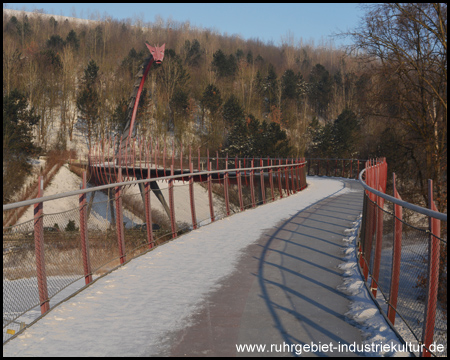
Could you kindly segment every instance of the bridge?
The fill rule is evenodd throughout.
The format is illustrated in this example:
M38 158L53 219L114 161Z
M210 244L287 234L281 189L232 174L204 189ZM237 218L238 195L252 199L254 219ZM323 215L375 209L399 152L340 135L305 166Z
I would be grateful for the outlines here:
M140 69L132 92L123 133L93 145L83 169L72 165L82 178L80 190L44 196L41 177L37 198L3 206L4 218L15 218L15 224L3 227L3 348L5 356L176 356L301 355L302 351L322 355L383 355L388 354L447 355L446 294L439 293L446 274L446 233L441 234L441 221L446 223L447 215L436 211L430 182L429 209L402 201L394 185L393 197L386 194L387 165L385 160L232 158L206 155L193 156L192 149L171 148L136 137L134 125L141 91L150 67L164 59L164 47L147 46L151 53ZM384 318L374 330L374 338L364 339L361 330L368 313L374 315L374 307ZM62 199L69 204L75 197L78 206L59 213L45 212L51 201ZM399 350L377 350L366 346L371 340L380 346L380 339L391 346L414 344ZM35 214L28 218L20 218L24 208L33 205ZM414 223L404 221L402 208L414 213ZM201 204L209 209L208 215L199 215ZM358 308L370 296L370 307ZM155 199L161 204L163 211L156 210Z
M398 338L396 342L428 338L429 345L416 351L425 355L437 352L430 344L446 344L446 320L438 298L439 268L439 247L445 243L436 221L446 221L446 216L431 209L420 208L385 194L387 166L384 160L365 162L359 180L340 177L307 176L308 163L315 164L316 160L246 160L246 166L227 166L226 159L209 158L212 170L177 168L177 175L171 163L173 156L165 160L174 175L167 175L168 167L135 161L127 166L130 179L87 188L85 171L82 189L63 194L44 196L40 193L38 199L4 206L4 213L30 204L35 206L35 219L4 228L4 354L18 355L59 354L71 347L76 354L103 355L249 355L250 351L236 345L257 344L272 346L271 355L296 354L299 345L318 344L348 344L341 354L353 355L348 345L364 343L357 321L347 315L351 297L341 287L346 269L337 267L344 259L345 238L353 244L356 270L365 295L370 294ZM414 211L425 219L431 218L431 227L421 227L403 221L398 209L386 212L383 200ZM124 165L97 159L90 164L92 177L117 174L115 180L121 180ZM79 208L53 215L43 212L50 200L79 198ZM152 212L151 182L158 182L160 190L168 200L169 215ZM201 191L208 194L209 226L201 226L195 211ZM182 223L176 220L179 202L191 212L191 223ZM109 205L115 215L98 218L98 204ZM123 189L143 183L144 193L127 194ZM131 177L145 168L152 169L145 178ZM177 198L176 188L187 188L187 198ZM422 289L416 286L420 274L427 280ZM417 262L417 249L430 263ZM327 171L324 160L321 167L309 166L310 170ZM115 189L114 200L100 193ZM404 269L413 264L416 270L414 277ZM135 200L135 218L130 210L130 198ZM66 228L70 219L76 219L73 230ZM48 231L55 224L66 231ZM168 188L160 188L164 181L168 182ZM141 348L129 344L149 344ZM318 354L328 355L323 347ZM217 194L224 200L219 206ZM147 226L136 229L138 222ZM284 343L285 350L275 350ZM418 305L422 310L410 311ZM328 162L342 164L343 160Z

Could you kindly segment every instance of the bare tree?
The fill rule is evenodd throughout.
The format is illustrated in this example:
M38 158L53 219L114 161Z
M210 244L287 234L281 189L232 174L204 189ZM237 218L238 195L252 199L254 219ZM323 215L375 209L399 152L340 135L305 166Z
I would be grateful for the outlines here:
M413 135L408 138L416 143L411 144L412 157L416 165L416 171L424 199L427 199L426 180L433 179L437 187L437 194L441 211L447 200L442 198L446 171L447 135L447 5L439 3L415 3L397 4L387 3L366 5L366 14L362 25L356 31L348 33L354 40L355 44L352 50L357 51L364 60L377 63L376 74L385 85L378 87L372 100L377 100L380 105L374 115L397 121Z

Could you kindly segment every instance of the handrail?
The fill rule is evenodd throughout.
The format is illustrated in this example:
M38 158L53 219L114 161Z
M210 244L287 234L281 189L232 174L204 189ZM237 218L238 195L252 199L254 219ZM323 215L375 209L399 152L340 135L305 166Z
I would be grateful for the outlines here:
M373 188L367 185L362 178L363 174L367 169L363 169L359 175L359 181L364 188L370 192L386 200L403 207L430 217L438 219L442 221L447 221L447 214L431 210L427 208L421 207L402 200L400 200L392 196L388 195Z
M149 179L143 179L123 182L103 185L86 189L74 190L69 192L46 196L39 198L22 201L10 204L3 205L3 211L13 209L24 206L27 206L46 201L87 193L94 191L99 191L111 188L133 184L137 184L157 181L174 179L186 177L222 173L227 173L266 169L272 168L291 167L294 165L303 165L307 162L300 162L302 163L288 164L280 164L268 166L245 168L225 169L219 170L185 173L177 175L161 177L157 177Z

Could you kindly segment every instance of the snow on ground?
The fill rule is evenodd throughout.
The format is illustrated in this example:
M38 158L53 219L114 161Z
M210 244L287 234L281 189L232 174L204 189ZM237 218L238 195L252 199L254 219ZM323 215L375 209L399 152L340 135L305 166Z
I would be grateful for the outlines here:
M376 355L381 356L411 356L412 351L417 357L421 355L415 338L403 320L397 315L395 322L395 327L397 331L408 345L413 345L409 348L411 352L401 350L407 350L400 342L391 329L370 296L359 271L355 251L357 233L361 220L361 216L354 224L354 228L349 230L349 236L343 240L349 244L346 250L346 262L338 266L346 272L343 286L351 295L351 307L347 315L360 324L366 336L365 344L396 344L398 352L380 350ZM420 315L425 312L425 304L414 297L415 291L399 293L398 306L403 316L416 331L421 331L424 322L417 324L417 319L424 318ZM423 266L423 259L420 255L423 251L423 244L402 246L402 260L400 274L407 274ZM446 352L447 345L445 329L441 329L436 322L434 341L438 344L443 344ZM416 276L402 276L401 280L403 289L416 289ZM390 282L391 269L381 266L379 282L385 284ZM386 315L388 307L382 293L378 291L376 300ZM392 257L392 247L383 248L382 259ZM441 309L437 309L437 319L445 318ZM370 285L371 279L370 274L367 281ZM436 351L437 356L445 354Z
M275 226L280 220L290 217L302 209L323 198L335 193L342 194L350 190L344 187L341 181L334 179L308 177L308 189L289 197L221 220L182 236L135 259L108 275L99 279L77 295L60 304L23 333L5 345L3 349L4 356L147 356L161 352L159 346L167 333L189 326L190 316L200 310L199 306L208 293L216 289L221 279L231 274L243 249L258 239L264 230ZM349 261L343 266L347 271L346 285L353 294L354 303L348 314L359 321L369 341L377 343L398 342L397 338L387 325L370 298L355 267L354 249L355 235L361 219L357 219L354 234L348 238L349 244L347 251ZM390 353L378 352L373 355L394 355Z
M79 205L79 195L44 202L43 208L44 214L49 215L63 213L72 210L73 215L65 214L61 216L44 216L44 226L53 226L57 222L60 229L64 229L69 220L74 220L77 227L79 227L79 216L77 212ZM54 177L51 182L44 191L44 196L53 195L80 189L81 179L75 174L70 171L66 165L63 165ZM109 216L106 205L98 206L94 205L89 222L90 227L94 227L102 230L108 226L108 222L104 220ZM16 223L18 225L33 219L34 215L34 206L30 206L22 216ZM126 224L131 223L143 223L135 216L126 210L124 212L124 221ZM97 192L95 196L95 202L102 202L106 204L107 196L101 192ZM91 194L88 193L87 200L90 199Z
M282 219L287 218L320 199L336 192L347 192L341 181L315 178L309 180L310 186L305 190L293 196L215 222L183 236L131 261L124 266L97 281L80 293L60 305L15 339L6 344L3 349L5 356L87 356L135 356L156 354L161 350L157 347L166 333L180 329L188 325L190 315L199 309L202 299L218 286L219 280L232 273L242 250L251 243L257 240L265 228L270 228Z
M54 226L55 222L58 223L60 229L64 229L70 219L74 220L77 227L79 227L79 219L77 211L79 204L79 195L45 202L43 209L45 215L64 213L72 209L74 215L50 216L44 217L44 226ZM61 168L44 191L44 196L47 196L80 189L81 179L64 165ZM178 223L192 223L189 202L189 190L188 183L180 181L174 181L175 216ZM108 206L108 198L103 192L96 192L94 199L94 203L89 220L89 227L101 230L105 230L108 226L110 221L110 212ZM209 223L209 203L207 190L197 183L194 183L194 190L197 220L200 225L204 225ZM125 227L130 227L134 224L141 224L142 220L125 209L124 214ZM34 213L33 206L30 206L24 214L17 222L17 225L33 219ZM163 207L152 191L151 196L152 209L165 214ZM224 200L219 196L213 194L213 202L215 208L225 208ZM168 191L167 190L168 184L166 181L157 181L157 182L168 204ZM132 185L124 191L128 195L139 194L139 189L137 185ZM88 202L92 194L88 193L87 200Z
M378 350L370 354L374 356L410 356L409 352L400 351L394 352L389 350L403 347L401 343L384 318L379 312L378 308L374 303L365 286L363 280L359 271L355 252L356 240L362 218L362 214L354 223L354 227L348 231L349 236L343 240L349 244L345 251L346 257L346 261L338 267L345 270L345 279L342 287L350 293L352 302L349 311L346 315L353 319L360 325L365 337L364 345L381 345ZM389 351L385 351L381 346L384 344L390 344L385 348Z

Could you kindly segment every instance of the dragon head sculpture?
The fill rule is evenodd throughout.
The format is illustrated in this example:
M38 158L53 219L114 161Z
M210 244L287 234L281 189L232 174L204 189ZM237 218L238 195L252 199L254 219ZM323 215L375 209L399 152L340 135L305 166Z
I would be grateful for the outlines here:
M163 60L164 56L165 46L165 44L159 47L155 47L151 46L146 43L146 45L150 52L153 57L154 62L157 64L161 64Z

